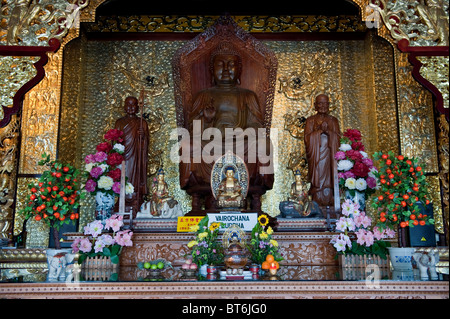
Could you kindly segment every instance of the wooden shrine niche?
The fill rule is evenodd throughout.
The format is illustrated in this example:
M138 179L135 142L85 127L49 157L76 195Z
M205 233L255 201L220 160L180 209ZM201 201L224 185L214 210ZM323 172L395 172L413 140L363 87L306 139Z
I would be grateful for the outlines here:
M212 26L179 49L175 54L172 61L177 122L177 126L188 130L192 129L194 102L199 94L203 91L214 86L214 78L212 74L211 57L222 47L231 47L241 59L241 71L237 87L251 91L257 96L259 112L262 126L269 137L272 116L272 112L276 81L277 60L273 52L236 24L230 16L221 16ZM180 162L180 187L192 196L192 212L199 213L203 206L208 210L214 209L213 198L210 185L210 180L207 176L199 177L191 164ZM259 174L249 165L249 188L248 195L251 202L251 210L261 210L260 196L273 187L273 174Z

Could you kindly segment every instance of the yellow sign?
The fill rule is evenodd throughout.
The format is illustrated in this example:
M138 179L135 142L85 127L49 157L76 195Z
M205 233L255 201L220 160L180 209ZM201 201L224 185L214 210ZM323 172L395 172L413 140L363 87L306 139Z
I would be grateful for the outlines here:
M427 238L423 237L422 236L421 241L426 241L426 239Z
M205 216L180 216L182 217L178 217L177 228L177 232L189 232L191 226L197 225L204 217Z

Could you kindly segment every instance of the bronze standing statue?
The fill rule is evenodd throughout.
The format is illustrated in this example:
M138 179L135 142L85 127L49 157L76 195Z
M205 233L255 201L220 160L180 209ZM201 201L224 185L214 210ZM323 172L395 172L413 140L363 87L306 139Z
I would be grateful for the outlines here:
M340 130L338 120L329 114L329 99L327 95L321 94L316 97L314 105L317 112L318 113L306 119L304 138L308 163L308 179L311 184L309 192L313 201L317 202L320 206L328 206L336 208L335 201L335 196L336 186L335 188L336 163L334 156L338 150L340 143Z
M148 124L143 118L137 116L139 109L138 98L130 96L125 99L124 107L126 115L116 121L115 128L124 132L123 137L123 142L125 149L123 154L126 165L126 175L129 181L134 187L135 192L130 198L126 198L126 209L133 208L133 218L135 217L141 206L144 201L144 196L148 193L147 180L147 171L148 153L149 135Z

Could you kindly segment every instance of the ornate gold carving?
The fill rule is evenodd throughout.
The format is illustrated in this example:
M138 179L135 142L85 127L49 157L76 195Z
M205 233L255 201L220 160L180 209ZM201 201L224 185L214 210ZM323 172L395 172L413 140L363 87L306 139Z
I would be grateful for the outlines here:
M15 114L10 123L4 128L0 128L0 237L9 238L10 236L11 226L13 222L13 206L16 186L17 164L17 148L19 137L19 125L20 123Z
M401 143L401 153L410 157L417 157L421 162L426 164L426 172L431 173L438 173L436 142L434 123L433 105L431 93L414 80L411 74L412 67L407 58L407 54L396 53L397 69L397 80L399 119L399 123Z
M438 144L439 156L439 164L440 168L439 175L439 179L441 183L441 190L443 206L443 213L444 221L447 231L447 244L449 241L448 235L449 225L449 122L446 120L445 115L440 115L439 120L438 118L439 124Z
M53 38L60 40L67 35L70 28L76 27L79 22L79 11L88 5L89 0L77 0L73 1L61 0L42 0L38 1L28 0L11 0L2 2L2 6L0 9L0 19L2 22L0 28L3 32L0 35L0 44L17 45L48 45L48 41Z
M442 0L412 0L408 1L396 0L391 1L381 0L369 0L369 5L377 11L395 42L397 42L403 39L409 41L411 46L425 46L448 45L449 24L448 7L448 1Z
M356 16L231 16L240 27L249 32L366 32L366 25ZM218 16L161 16L134 15L132 16L100 16L95 23L88 23L87 28L88 32L203 32L214 23Z
M51 158L56 158L56 151L58 131L59 110L61 70L62 64L62 52L61 50L56 53L49 53L49 61L45 68L45 76L43 80L26 95L23 103L22 130L22 149L19 166L19 173L24 174L40 174L43 168L38 166L37 162L40 158L40 154L45 153L50 154Z
M449 42L449 32L448 1L442 0L427 0L422 2L417 6L417 10L419 14L421 22L425 23L428 29L426 34L419 35L419 38L426 40L430 40L436 42L437 45L448 46Z
M444 234L444 228L443 211L441 203L441 197L439 177L438 175L431 175L427 177L427 181L429 186L428 188L430 199L433 203L433 216L435 220L435 229L439 234Z
M422 76L436 87L442 95L444 108L449 108L449 80L448 76L449 72L449 56L417 56L417 59L423 64L419 71L420 75Z
M12 107L13 103L13 99L16 93L21 87L35 76L37 72L33 64L39 60L39 57L19 56L0 56L0 121L4 116L2 106L8 107Z

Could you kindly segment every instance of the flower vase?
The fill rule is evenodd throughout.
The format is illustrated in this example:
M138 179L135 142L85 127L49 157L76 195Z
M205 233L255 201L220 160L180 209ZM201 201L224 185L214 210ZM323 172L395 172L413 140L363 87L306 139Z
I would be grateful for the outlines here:
M395 271L412 271L412 262L411 264L413 253L415 252L415 248L407 247L388 247L389 252L390 260Z
M102 221L103 225L107 219L111 217L112 213L115 203L115 196L110 194L101 192L97 192L95 197L97 205L96 208L96 219Z
M349 199L353 201L354 203L358 203L360 207L360 210L363 211L365 210L365 193L357 191L358 190L353 190L354 194L353 196L349 190L345 190L345 199Z
M199 274L203 276L206 276L207 274L207 269L208 265L206 264L205 264L199 267Z

